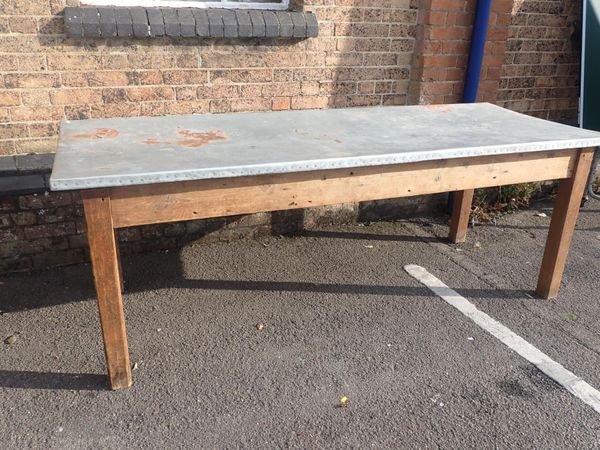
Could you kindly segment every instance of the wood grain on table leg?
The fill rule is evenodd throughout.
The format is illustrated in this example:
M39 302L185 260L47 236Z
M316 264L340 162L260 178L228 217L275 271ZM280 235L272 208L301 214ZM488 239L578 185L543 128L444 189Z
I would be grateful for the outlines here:
M466 189L468 190L456 191L454 194L454 203L451 217L449 237L450 241L454 243L465 243L474 191L474 189Z
M88 239L95 283L109 379L111 388L116 389L128 387L132 384L131 368L130 367L123 306L121 294L121 280L120 276L117 243L111 214L110 197L107 190L103 189L83 190L82 195L87 226Z
M122 268L121 261L121 257L119 248L117 231L118 230L114 229L115 241L116 255L118 264L119 284L121 291L122 295L125 291L125 287L124 284Z
M584 149L579 151L579 155L572 176L560 181L554 207L537 285L536 293L544 298L553 298L557 296L562 278L570 245L590 168L593 155L593 149Z

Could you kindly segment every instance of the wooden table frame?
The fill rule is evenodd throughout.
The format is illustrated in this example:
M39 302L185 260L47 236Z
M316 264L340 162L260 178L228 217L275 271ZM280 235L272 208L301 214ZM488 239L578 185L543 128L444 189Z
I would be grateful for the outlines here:
M477 188L546 180L560 180L536 291L541 297L550 298L557 296L594 149L571 149L461 158L392 165L253 176L91 189L82 190L82 194L109 379L112 389L126 388L132 384L122 297L122 283L116 229L139 225L319 206L334 204L456 191L457 195L451 219L450 239L453 243L465 241L473 192Z

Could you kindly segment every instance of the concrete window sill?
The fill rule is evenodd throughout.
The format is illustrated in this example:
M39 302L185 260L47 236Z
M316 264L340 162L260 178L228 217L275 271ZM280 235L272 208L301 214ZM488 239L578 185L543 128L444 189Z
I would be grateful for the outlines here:
M88 37L127 37L146 38L167 36L174 37L237 38L293 38L302 39L318 36L318 23L314 14L297 12L237 9L148 8L138 7L127 8L99 7L66 7L64 13L65 28L67 36Z

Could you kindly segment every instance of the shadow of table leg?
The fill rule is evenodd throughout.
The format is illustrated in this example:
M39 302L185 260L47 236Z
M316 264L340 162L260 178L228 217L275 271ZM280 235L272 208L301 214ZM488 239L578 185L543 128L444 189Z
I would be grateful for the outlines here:
M108 390L107 379L105 374L83 374L67 373L45 372L0 370L0 388L40 389L79 390Z

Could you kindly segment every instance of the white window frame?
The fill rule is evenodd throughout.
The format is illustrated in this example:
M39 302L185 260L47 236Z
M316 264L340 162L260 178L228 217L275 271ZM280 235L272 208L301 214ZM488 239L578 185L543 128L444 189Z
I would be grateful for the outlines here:
M204 9L211 8L234 9L251 9L274 10L288 10L290 0L282 0L281 3L259 2L246 1L242 2L225 1L192 1L170 0L82 0L81 5L98 6L131 7L150 7L173 8L199 8Z

